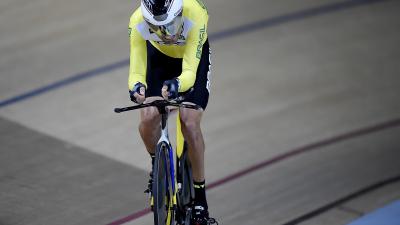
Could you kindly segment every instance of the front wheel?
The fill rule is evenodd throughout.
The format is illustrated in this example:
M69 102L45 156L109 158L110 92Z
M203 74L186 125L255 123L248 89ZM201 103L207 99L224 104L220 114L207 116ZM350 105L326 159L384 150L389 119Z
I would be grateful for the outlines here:
M153 199L154 223L156 225L173 225L174 218L174 214L172 208L172 186L170 170L170 165L169 146L166 142L162 142L157 146L153 170L154 178L152 190L154 201Z

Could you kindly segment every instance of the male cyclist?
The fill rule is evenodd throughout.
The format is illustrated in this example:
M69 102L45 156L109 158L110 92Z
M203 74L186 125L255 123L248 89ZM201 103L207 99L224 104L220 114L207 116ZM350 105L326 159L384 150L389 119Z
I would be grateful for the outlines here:
M209 218L208 208L205 191L204 158L205 147L200 125L201 117L208 103L210 80L210 52L207 34L208 13L204 4L199 0L141 0L141 5L131 16L129 25L130 41L130 60L129 79L128 83L131 100L139 104L159 98L170 99L176 98L179 93L184 93L193 87L193 91L185 101L201 106L202 110L180 109L181 128L184 138L188 145L188 152L192 167L195 193L192 225L206 225L215 223L215 219ZM139 131L147 150L154 161L154 151L160 135L160 115L155 107L141 109ZM150 177L150 186L153 181Z

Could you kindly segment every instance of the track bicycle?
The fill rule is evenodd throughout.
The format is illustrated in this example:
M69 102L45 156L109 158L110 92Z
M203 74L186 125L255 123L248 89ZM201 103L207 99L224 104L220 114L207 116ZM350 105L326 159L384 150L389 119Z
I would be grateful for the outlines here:
M150 204L154 215L154 225L161 225L190 225L194 195L194 189L190 162L188 156L187 145L183 138L180 125L179 112L177 119L177 138L176 167L174 161L174 151L169 140L168 129L168 117L170 110L170 106L178 108L182 108L199 109L200 107L196 105L183 103L185 97L180 97L172 101L163 100L156 100L152 102L121 108L116 108L113 110L117 113L148 107L156 107L161 115L161 135L156 147L154 164L153 169L153 180Z

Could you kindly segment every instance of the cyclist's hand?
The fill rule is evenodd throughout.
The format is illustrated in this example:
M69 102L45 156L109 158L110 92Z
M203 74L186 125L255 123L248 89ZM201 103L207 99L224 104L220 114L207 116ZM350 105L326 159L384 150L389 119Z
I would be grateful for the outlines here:
M178 97L179 84L179 80L177 79L173 79L171 80L167 80L164 82L162 90L161 90L163 98L167 100L170 99L174 99Z
M141 104L145 101L145 85L139 82L135 84L132 90L133 91L129 91L130 95L131 102L132 101L136 103Z

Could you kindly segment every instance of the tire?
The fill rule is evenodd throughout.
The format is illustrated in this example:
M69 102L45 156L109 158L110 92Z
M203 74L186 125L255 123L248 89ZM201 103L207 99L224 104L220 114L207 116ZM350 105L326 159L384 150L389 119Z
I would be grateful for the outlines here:
M169 164L169 147L167 143L162 142L157 146L155 159L153 172L154 174L154 178L152 190L154 201L153 205L154 217L154 225L169 225L173 224L173 213L171 210L171 200L172 202L171 194L172 184L171 180Z
M177 178L179 183L181 184L181 187L177 194L178 202L178 210L180 218L181 223L186 225L190 225L191 213L192 202L194 198L194 190L192 176L191 168L188 156L187 147L186 149L186 142L184 146L184 151L181 158L177 159L179 165Z
M191 224L192 212L192 208L188 208L186 211L186 217L185 215L184 225L189 225Z

